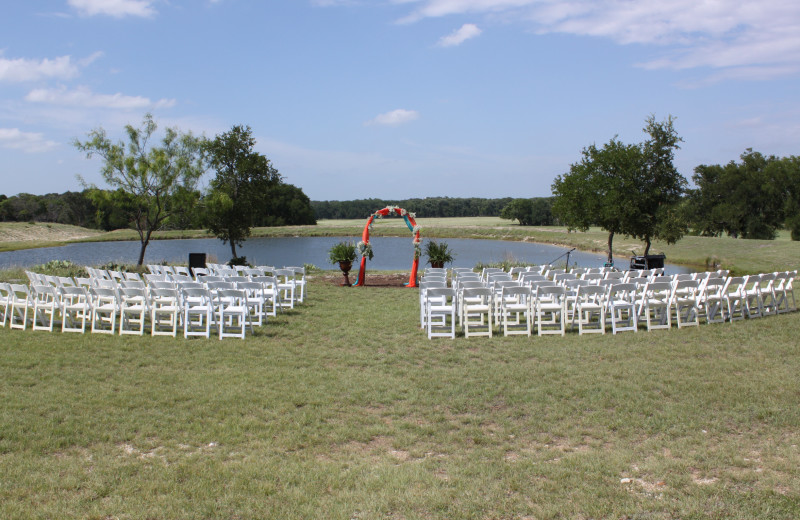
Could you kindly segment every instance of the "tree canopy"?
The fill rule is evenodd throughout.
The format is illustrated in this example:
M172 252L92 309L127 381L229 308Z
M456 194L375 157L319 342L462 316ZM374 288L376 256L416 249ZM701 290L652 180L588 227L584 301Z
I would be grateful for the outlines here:
M674 152L681 140L674 128L674 120L671 116L659 123L651 115L646 121L645 132L650 136L644 143L626 145L615 137L600 148L593 144L583 150L581 161L570 165L570 172L557 176L552 186L554 198L553 212L569 229L584 230L595 224L608 232L608 262L613 262L612 248L614 235L621 234L635 237L645 241L645 254L649 253L652 240L661 239L673 243L683 235L684 227L676 209L687 182L673 166Z
M236 125L229 130L206 142L204 146L208 166L217 173L210 183L210 188L205 198L205 224L211 233L230 245L233 258L237 258L236 248L241 246L251 232L253 226L316 224L310 201L300 188L283 182L282 176L267 157L253 150L256 143L249 126Z
M552 212L552 198L543 198L521 199L514 199L502 208L500 218L511 220L518 220L521 226L548 226L554 224L554 218Z
M159 145L150 144L157 127L151 114L146 114L140 129L126 124L127 143L120 141L114 144L102 127L89 132L87 141L74 140L73 144L79 150L86 153L88 159L95 155L103 159L101 174L108 185L121 192L120 196L130 208L127 214L129 221L139 234L141 245L138 264L143 264L145 252L153 232L163 228L170 218L181 211L176 196L182 189L193 189L203 172L201 157L201 140L190 133L180 133L177 129L167 128Z
M691 191L688 212L696 231L701 235L715 236L724 232L733 237L752 239L774 239L779 227L785 225L791 229L793 239L800 239L800 157L784 157L766 156L748 149L740 157L740 164L732 161L725 165L700 165L695 168L693 180L697 188Z

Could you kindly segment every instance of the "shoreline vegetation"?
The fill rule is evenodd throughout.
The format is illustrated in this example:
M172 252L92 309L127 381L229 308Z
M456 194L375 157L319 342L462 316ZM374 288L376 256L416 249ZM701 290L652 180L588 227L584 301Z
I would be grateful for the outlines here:
M779 271L796 269L800 252L800 242L789 241L789 231L784 231L774 240L748 240L725 237L686 236L672 246L662 242L653 242L653 251L666 253L668 262L703 269L728 269L738 274ZM498 240L532 242L576 248L583 251L604 252L607 242L607 233L596 227L584 232L569 232L564 226L520 226L497 217L420 218L423 238L491 239ZM134 229L124 229L106 232L66 225L48 223L0 222L0 252L43 247L55 247L72 243L139 240ZM267 227L252 228L251 238L263 237L360 236L366 219L322 220L316 225ZM384 219L370 232L374 236L405 236L408 230L401 219ZM154 232L154 240L212 238L204 229ZM634 252L641 254L644 244L632 238L622 237L615 240L614 253L622 261Z

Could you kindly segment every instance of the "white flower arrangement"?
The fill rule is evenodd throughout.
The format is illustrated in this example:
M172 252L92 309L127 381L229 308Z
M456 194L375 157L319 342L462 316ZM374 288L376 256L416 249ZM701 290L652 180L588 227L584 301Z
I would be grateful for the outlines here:
M411 212L408 212L407 215L412 219L416 219L416 214Z
M361 241L357 243L357 248L362 258L367 258L372 261L373 255L372 246L368 243Z
M401 208L400 214L401 216L405 216L409 213L406 210Z

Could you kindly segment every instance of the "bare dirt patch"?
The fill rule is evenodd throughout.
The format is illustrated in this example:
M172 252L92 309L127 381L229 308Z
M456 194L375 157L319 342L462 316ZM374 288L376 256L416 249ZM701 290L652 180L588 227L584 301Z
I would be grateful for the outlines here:
M368 270L365 277L365 287L400 288L407 288L404 284L408 282L410 274L406 273L374 274L370 274ZM332 285L341 285L343 282L343 277L340 273L333 275L325 275L324 280ZM355 270L350 272L350 282L354 283L359 273Z

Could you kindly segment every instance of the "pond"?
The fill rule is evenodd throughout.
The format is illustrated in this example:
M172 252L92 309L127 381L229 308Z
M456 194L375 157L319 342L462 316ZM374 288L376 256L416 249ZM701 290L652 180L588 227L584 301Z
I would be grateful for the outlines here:
M0 253L0 268L28 267L45 263L51 260L66 260L85 265L101 265L111 262L126 264L136 263L140 247L139 241L78 243L57 247L24 250ZM328 260L328 251L333 244L351 237L288 237L284 238L250 238L237 251L255 265L283 266L312 264L324 269L333 269ZM478 262L489 263L511 258L531 264L554 263L564 264L568 248L544 244L476 239L445 239L455 255L454 267L474 267ZM206 253L209 262L226 263L230 258L230 248L216 238L202 239L159 240L150 242L145 255L145 263L155 264L163 261L187 264L189 253ZM374 259L368 262L367 268L373 270L411 270L413 247L409 237L372 237L370 241L373 247ZM605 260L604 254L573 251L570 255L570 264L585 267L601 267ZM690 268L668 264L665 271L672 273L692 272ZM628 259L618 258L615 263L621 268L627 268Z

